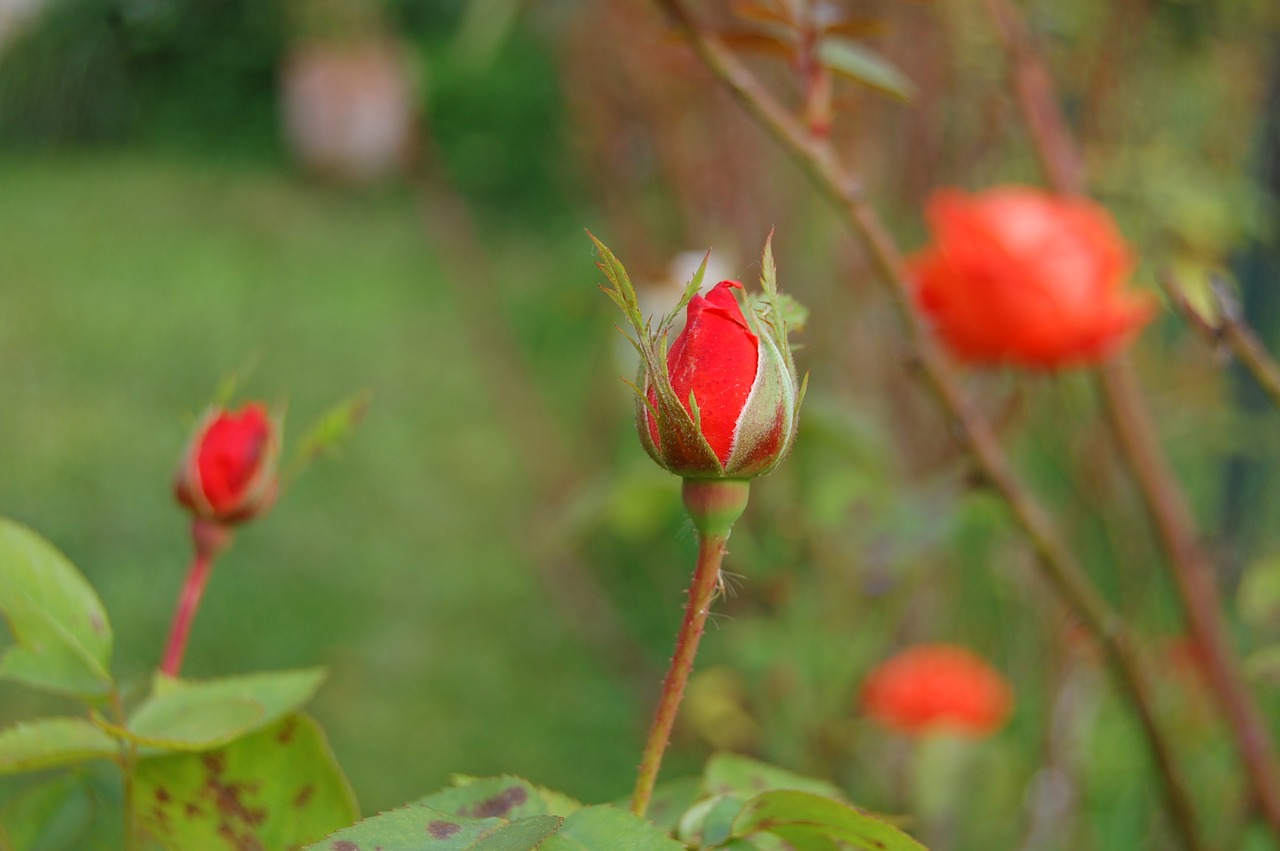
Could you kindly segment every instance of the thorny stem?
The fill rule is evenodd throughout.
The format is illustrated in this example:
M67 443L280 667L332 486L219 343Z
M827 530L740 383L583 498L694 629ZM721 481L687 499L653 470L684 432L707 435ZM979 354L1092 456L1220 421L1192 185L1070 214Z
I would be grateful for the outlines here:
M1186 847L1193 850L1201 848L1190 799L1174 758L1172 747L1155 720L1153 699L1122 619L1099 592L1058 534L1052 521L1015 473L992 430L963 395L946 358L936 346L915 310L901 253L872 206L868 204L828 142L810 137L792 116L718 40L701 31L681 0L657 0L681 29L705 64L730 90L758 123L774 136L863 241L898 310L920 374L993 490L1000 494L1039 557L1037 561L1046 579L1102 646L1119 685L1135 711L1157 768L1168 810Z
M178 677L182 665L191 626L203 595L215 557L230 540L231 530L213 521L197 519L193 521L192 531L195 548L195 554L178 603L166 648L161 669L169 677Z
M1095 371L1095 380L1118 446L1129 467L1164 552L1183 607L1189 632L1200 650L1206 674L1234 736L1257 802L1273 833L1280 837L1280 771L1271 732L1246 684L1237 657L1230 644L1212 564L1199 542L1193 515L1160 447L1159 437L1140 392L1133 366L1123 353ZM1057 105L1050 79L1039 60L1029 34L1008 0L985 0L1013 67L1021 109L1032 133L1038 157L1053 189L1065 195L1081 195L1083 186L1079 157Z
M663 684L661 696L643 751L630 810L637 816L643 818L648 808L662 761L712 603L716 597L719 577L727 536L700 536L696 569L688 594L684 618L677 638L675 650Z
M683 501L699 533L699 548L696 566L674 652L643 752L632 800L632 813L643 818L648 808L662 761L711 607L719 590L720 569L732 525L746 508L749 492L749 482L736 480L684 480Z

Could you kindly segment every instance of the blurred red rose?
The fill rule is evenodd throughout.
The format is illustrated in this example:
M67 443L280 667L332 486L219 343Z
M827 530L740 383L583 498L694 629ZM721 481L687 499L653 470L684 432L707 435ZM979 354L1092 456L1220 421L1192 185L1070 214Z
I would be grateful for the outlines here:
M864 714L889 727L909 735L937 730L973 737L989 735L1003 725L1012 708L1012 692L1006 680L982 658L965 648L946 644L921 644L902 651L873 670L863 685L860 702Z
M277 492L276 468L278 449L275 424L264 406L251 402L236 413L214 408L203 417L186 451L176 477L175 489L178 500L200 518L226 524L247 520L269 508Z
M1005 363L1034 368L1053 368L1098 362L1111 354L1151 318L1155 304L1148 294L1123 289L1133 266L1132 257L1107 210L1086 199L1062 197L1026 187L999 187L971 196L955 190L941 190L929 201L926 212L935 241L908 261L921 309L932 320L940 337L958 359L974 363Z

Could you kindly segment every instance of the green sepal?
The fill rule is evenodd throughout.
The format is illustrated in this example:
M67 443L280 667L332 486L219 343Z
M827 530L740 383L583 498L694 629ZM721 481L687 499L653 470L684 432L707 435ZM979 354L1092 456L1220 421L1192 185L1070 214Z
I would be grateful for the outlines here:
M642 444L657 463L677 475L691 472L700 475L722 475L724 468L691 415L680 402L670 382L667 360L667 335L678 316L701 287L709 252L691 279L679 304L659 321L656 327L642 316L634 287L624 268L607 246L588 231L601 259L597 264L614 288L601 288L623 311L636 335L632 339L641 357L640 376L635 383L640 392L636 404L636 421ZM647 431L646 411L652 411L662 447L655 446ZM650 391L655 395L653 401L648 398Z

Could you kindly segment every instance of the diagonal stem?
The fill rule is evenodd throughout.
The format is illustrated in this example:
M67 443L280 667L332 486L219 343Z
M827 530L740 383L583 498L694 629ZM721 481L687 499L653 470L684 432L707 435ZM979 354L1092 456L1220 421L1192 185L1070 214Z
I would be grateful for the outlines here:
M1160 448L1159 436L1143 399L1130 358L1122 354L1095 371L1095 382L1118 446L1129 467L1166 558L1183 607L1189 632L1201 653L1206 674L1232 732L1255 797L1273 833L1280 837L1280 770L1271 731L1243 677L1238 659L1229 640L1212 563L1199 543L1195 520L1179 483ZM1016 10L1007 0L985 0L1013 68L1020 105L1044 171L1056 192L1069 195L1082 194L1083 182L1078 153L1059 110L1050 79Z
M989 425L964 397L947 360L932 340L914 306L901 251L828 142L811 137L721 42L701 31L681 0L656 0L677 24L708 68L717 76L757 122L770 132L863 241L899 313L920 374L992 488L1004 498L1014 518L1039 556L1037 563L1050 584L1103 647L1118 684L1135 711L1157 769L1168 810L1187 849L1201 848L1192 805L1167 737L1155 721L1154 702L1123 620L1096 588L1059 535L1050 518L1018 477Z

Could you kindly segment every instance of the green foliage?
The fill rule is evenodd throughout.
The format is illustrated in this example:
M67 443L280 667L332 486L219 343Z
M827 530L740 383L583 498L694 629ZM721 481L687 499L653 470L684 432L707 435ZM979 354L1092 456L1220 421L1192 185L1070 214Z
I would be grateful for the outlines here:
M355 851L378 848L388 851L533 851L561 825L562 819L550 815L530 816L510 821L498 818L469 818L453 815L426 807L414 807L391 812L366 821L350 829L341 831L323 842L308 847L308 851Z
M114 759L134 787L132 817L168 849L295 848L352 821L358 814L354 797L317 723L297 710L310 699L326 675L317 668L194 682L156 674L151 693L123 724L106 720L93 708L90 719L70 717L42 718L0 730L0 774L31 772L93 760ZM19 525L0 518L0 606L18 643L5 656L4 674L38 687L68 693L119 712L122 700L107 672L112 636L96 594L74 566L41 537ZM36 786L0 813L0 848L33 851L61 848L73 841L86 821L83 785L70 781Z
M62 554L28 528L0 518L0 613L8 622L16 642L6 652L0 664L0 675L35 687L87 698L102 698L113 687L109 669L113 636L106 614L95 592Z
M156 675L152 693L130 716L127 728L117 731L120 736L143 746L168 750L201 751L224 745L262 729L297 711L311 698L325 677L323 669L309 669L296 671L264 673L198 682L174 679L161 674Z
M915 86L903 72L879 54L851 40L840 38L829 38L822 41L817 50L820 62L826 67L841 76L902 100L910 100L915 92Z
M844 803L836 787L744 756L720 752L709 760L702 776L660 785L653 799L654 811L642 821L617 805L583 806L517 777L457 778L454 786L432 794L398 810L372 817L311 847L311 851L354 851L375 847L388 851L448 848L523 851L537 847L546 851L677 851L688 843L704 848L769 848L773 836L802 851L822 851L848 847L878 851L921 851L924 847L891 825ZM547 829L537 836L537 826Z
M83 835L92 822L94 803L81 779L74 776L62 776L30 788L0 810L0 836L13 851L70 851L83 848Z
M235 850L246 847L285 848L312 842L357 817L355 799L317 723L306 715L296 714L218 750L145 759L139 763L134 807L137 819L169 849Z
M120 754L120 746L117 740L86 720L78 718L43 718L30 722L24 722L0 731L0 774L36 771L52 767L89 760L113 758Z

